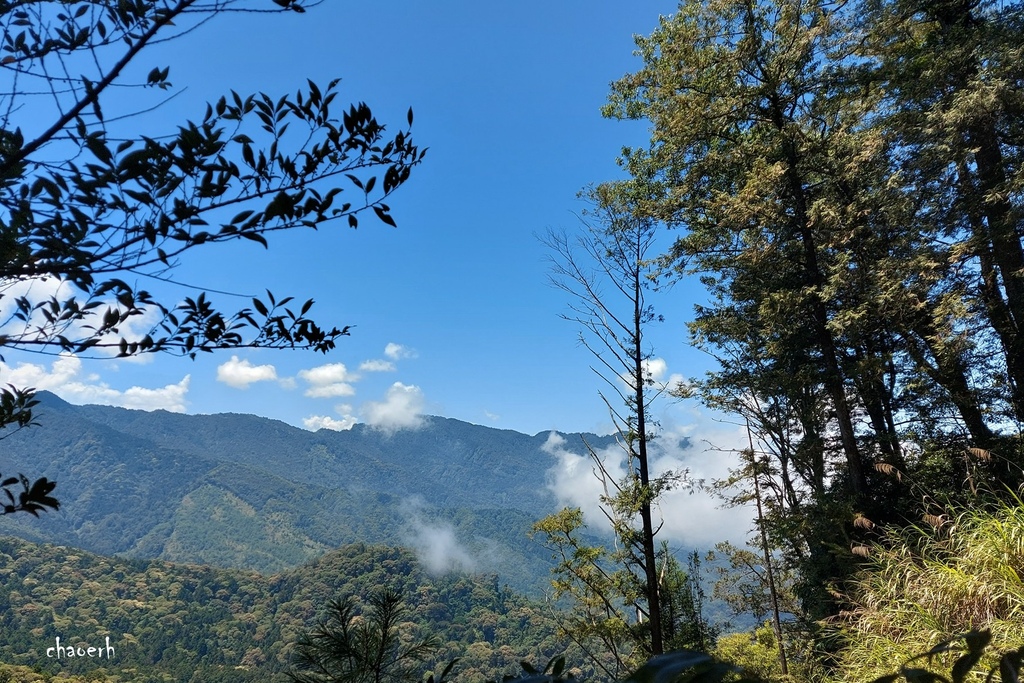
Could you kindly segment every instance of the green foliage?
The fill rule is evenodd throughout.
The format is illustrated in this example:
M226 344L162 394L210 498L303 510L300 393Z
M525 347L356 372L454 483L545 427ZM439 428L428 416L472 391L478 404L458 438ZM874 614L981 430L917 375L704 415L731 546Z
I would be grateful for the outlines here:
M329 617L301 636L295 646L289 678L296 683L405 683L420 678L420 667L438 647L436 639L430 636L422 640L413 640L401 632L406 611L400 593L386 588L369 594L367 611L358 614L355 598L351 596L330 601L328 609Z
M638 653L661 654L668 645L666 628L676 631L665 617L656 540L659 526L655 524L654 513L660 495L678 483L686 473L666 472L656 476L651 470L650 445L656 436L657 423L650 416L652 406L662 394L673 389L652 376L650 365L653 355L646 338L651 324L662 321L647 296L657 280L650 254L655 242L656 222L638 210L639 195L628 182L598 185L582 194L594 204L581 220L582 230L573 238L551 232L544 242L553 253L552 283L571 296L570 313L562 317L580 326L580 342L597 359L596 371L614 393L601 396L609 411L627 472L619 479L612 476L603 458L590 443L586 445L605 493L600 502L615 537L616 552L606 553L591 548L590 557L560 564L556 571L569 578L570 594L580 603L582 616L574 619L573 638L601 640L614 663L613 670L621 670ZM560 530L544 532L556 550L564 559L572 531L563 524ZM633 635L622 653L615 633L624 629ZM635 609L637 624L630 626L622 611ZM599 565L606 560L616 568L609 574ZM573 553L583 552L577 543Z
M517 683L568 683L575 678L572 673L565 671L565 656L559 656L551 659L543 668L539 670L527 661L522 661L520 665L523 673L518 676L506 675L502 678L502 683L509 683L513 681ZM487 683L496 683L494 680Z
M751 631L726 634L719 636L711 653L718 659L740 667L749 675L766 682L779 683L818 681L826 679L822 668L813 656L806 640L802 643L791 636L788 629L783 633L787 638L787 662L788 674L783 676L774 628L769 620ZM799 643L805 645L803 650L796 647Z
M109 635L117 656L104 664L108 677L126 683L145 680L145 676L187 683L286 681L293 650L300 637L330 615L319 610L338 595L370 596L384 587L406 596L406 611L397 626L402 646L432 637L437 639L436 662L460 658L459 674L473 680L495 678L517 666L521 658L546 659L561 651L579 660L582 654L555 636L555 622L546 609L500 585L496 576L428 576L409 551L361 544L347 546L301 568L267 577L253 572L159 562L105 558L66 548L37 545L0 537L0 629L0 662L38 667L45 672L85 676L97 671L97 659L48 659L44 652L59 635L62 642L91 642Z
M552 569L553 598L557 601L564 596L571 598L572 606L560 624L560 632L580 643L608 678L615 679L635 667L650 654L644 646L646 634L629 613L641 599L636 577L615 563L609 550L602 544L590 544L591 540L581 535L586 529L580 508L566 508L536 522L531 533L553 551L556 564Z
M722 681L734 681L738 683L756 683L756 679L745 677L738 667L717 660L711 656L703 653L689 650L676 650L665 654L655 656L625 679L623 683L718 683Z
M745 548L739 548L726 541L715 545L715 552L709 554L709 559L725 561L727 566L720 563L715 566L714 573L717 577L713 589L713 597L724 602L733 616L751 615L759 622L764 621L772 613L773 607L767 579L767 568L762 554ZM776 568L776 582L781 614L791 617L799 615L801 611L798 600L793 592L794 574L792 570L780 571ZM754 543L750 541L749 546L754 547Z
M643 67L614 84L606 115L650 121L651 144L624 152L637 219L658 220L680 232L662 262L662 277L698 276L709 294L689 327L693 343L719 360L717 367L693 388L710 407L737 414L751 425L757 452L764 453L765 532L784 569L797 572L795 590L809 619L834 616L841 607L835 591L855 571L872 527L913 519L920 501L908 482L922 479L949 497L972 496L984 487L1016 489L1024 473L1018 426L1024 421L1024 253L1020 229L1024 129L1020 124L1024 5L1020 3L923 3L908 1L686 0L648 36L636 39ZM1003 456L965 463L968 447Z
M1024 582L1020 577L1024 559L1024 508L1018 503L997 502L986 508L954 507L944 515L926 515L926 523L889 531L881 541L871 546L867 565L852 586L851 599L854 606L843 620L843 646L839 654L839 680L853 681L886 674L894 661L909 660L917 653L929 652L929 657L952 667L955 650L948 644L960 634L985 629L984 643L978 634L963 638L969 652L978 652L991 641L991 648L1000 651L1018 648L1024 641ZM993 657L980 658L956 660L979 676L998 664Z
M646 616L640 618L645 603L641 580L628 566L623 566L619 553L586 536L582 512L577 508L566 508L537 522L532 533L554 552L556 564L552 569L553 598L570 597L572 602L564 614L559 615L559 632L581 646L596 667L609 679L619 679L651 656L650 628ZM710 648L717 634L717 629L708 623L703 613L704 597L699 581L699 558L692 557L689 575L663 543L658 555L658 587L665 646L672 648Z
M1024 660L1024 647L994 656L986 652L992 639L991 633L987 630L972 630L964 634L939 643L926 652L917 655L904 662L897 673L884 675L875 679L870 683L893 683L902 679L912 683L920 682L925 683L962 683L970 679L980 679L983 673L986 681L998 680L1002 683L1014 683L1020 679L1021 667ZM959 657L946 656L945 659L951 661L949 678L931 670L933 661L945 655L951 655L961 653ZM986 672L977 670L979 664L987 654L997 662ZM910 665L924 659L930 668L922 668ZM995 678L998 671L999 679Z
M783 676L776 662L771 661L775 648L771 641L774 636L773 629L766 624L754 634L734 634L725 638L714 656L691 650L677 650L653 657L629 675L621 679L623 683L716 683L724 681L735 683L767 683L771 681L803 681L818 680L818 676L805 670ZM912 683L963 683L971 678L972 672L990 648L991 635L987 630L972 631L940 643L929 650L912 657L901 665L897 671L876 678L870 683L893 683L902 680ZM981 672L987 682L1016 683L1019 679L1024 657L1024 647L990 657L997 662L986 672ZM562 665L562 658L558 658L556 670L550 674L538 672L524 662L525 674L515 678L506 676L505 682L561 683L558 673ZM942 654L960 654L950 660L949 677L935 671L934 660ZM927 668L912 665L925 659Z

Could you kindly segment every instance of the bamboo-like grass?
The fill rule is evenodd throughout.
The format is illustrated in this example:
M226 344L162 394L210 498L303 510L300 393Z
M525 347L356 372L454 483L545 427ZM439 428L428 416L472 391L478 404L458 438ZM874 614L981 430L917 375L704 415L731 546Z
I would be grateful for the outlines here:
M889 531L885 539L871 548L870 563L854 584L850 595L856 607L845 615L843 648L836 681L861 682L895 672L903 662L932 648L936 644L974 629L988 628L992 631L991 656L982 660L969 680L982 681L995 660L995 652L1019 648L1024 640L1024 502L1017 500L985 509L956 509L947 521L932 517L930 523ZM948 675L949 667L957 654L938 655L928 668Z

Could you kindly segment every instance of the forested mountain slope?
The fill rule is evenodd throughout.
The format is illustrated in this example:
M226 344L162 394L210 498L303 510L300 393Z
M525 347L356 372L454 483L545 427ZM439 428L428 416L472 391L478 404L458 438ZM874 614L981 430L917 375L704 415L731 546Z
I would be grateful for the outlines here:
M409 551L388 547L350 544L302 567L271 576L249 571L103 557L67 548L0 537L0 662L54 672L59 670L94 677L88 680L216 682L282 681L296 637L323 616L328 600L346 595L365 596L385 586L401 591L410 610L402 631L413 638L433 633L443 643L436 662L461 657L458 672L480 679L514 671L520 658L543 659L563 650L548 610L500 586L496 576L449 575L432 579ZM63 644L104 645L108 636L115 656L58 660L45 654L59 636Z
M69 404L51 394L41 393L36 426L17 432L2 442L3 472L28 471L57 481L61 510L37 519L21 515L5 518L3 531L29 540L73 545L94 552L273 572L298 565L344 543L359 541L417 545L430 554L439 568L469 564L477 570L497 571L514 587L533 591L547 583L547 552L524 536L531 523L557 505L546 485L545 474L554 461L542 449L547 433L531 436L435 417L427 418L424 428L387 434L359 425L346 432L308 432L277 421L248 415L225 414L196 416ZM599 448L609 443L610 437L586 437ZM567 435L568 441L579 443L580 435Z

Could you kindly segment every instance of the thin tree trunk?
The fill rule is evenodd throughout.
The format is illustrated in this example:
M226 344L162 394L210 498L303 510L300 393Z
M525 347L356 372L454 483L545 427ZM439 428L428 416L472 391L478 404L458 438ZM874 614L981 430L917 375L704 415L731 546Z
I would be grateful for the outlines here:
M782 676L788 676L788 664L783 637L777 588L775 583L773 567L764 520L762 501L757 463L749 423L747 422L747 432L754 483L757 514L757 522L760 533L763 555L772 605L773 621L773 628L775 635L781 672Z
M643 302L641 275L639 268L633 271L634 322L633 353L638 449L638 464L643 500L640 510L643 528L643 547L646 583L646 593L649 614L652 655L662 654L664 650L662 623L661 604L654 543L654 533L650 499L650 478L647 448L646 401L644 387L646 378L642 346ZM641 262L642 254L637 254L636 264Z

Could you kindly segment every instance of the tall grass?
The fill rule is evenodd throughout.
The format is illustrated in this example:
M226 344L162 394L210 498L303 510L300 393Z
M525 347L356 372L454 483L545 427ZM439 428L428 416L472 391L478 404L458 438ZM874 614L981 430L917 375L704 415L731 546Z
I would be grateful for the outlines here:
M850 595L856 608L844 614L843 636L845 642L837 674L838 681L866 681L894 671L911 656L925 652L937 643L975 628L989 628L993 632L992 651L1015 649L1024 643L1024 504L1019 500L994 505L989 509L958 509L947 518L928 517L931 523L888 532L883 541L872 547L870 564L855 583ZM994 662L994 658L980 662L977 668L979 682ZM936 661L934 670L944 670L956 655L945 655L948 659Z

